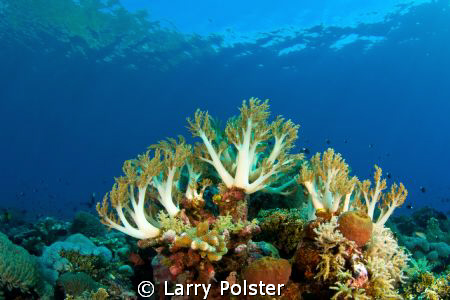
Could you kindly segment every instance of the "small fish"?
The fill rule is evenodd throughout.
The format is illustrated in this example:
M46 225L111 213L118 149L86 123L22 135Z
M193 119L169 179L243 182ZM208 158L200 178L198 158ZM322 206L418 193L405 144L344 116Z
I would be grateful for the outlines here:
M391 179L391 174L392 173L388 172L387 171L386 176L388 179Z
M421 238L426 239L426 237L425 233L421 232L414 232L415 235Z
M12 217L12 215L10 211L6 210L4 210L4 211L0 216L0 222L3 223L9 223L11 221Z
M408 209L413 209L414 208L412 204L409 204L405 207Z
M426 192L426 188L422 186L421 185L420 190L423 194L424 193Z
M347 144L348 142L347 138L346 140L345 138L344 143Z
M368 146L369 148L373 148L373 144L369 144Z
M306 154L310 154L310 150L308 148L304 147L301 149L302 154L303 153Z
M94 191L91 195L90 204L93 205L96 203L96 194Z
M96 204L96 194L97 193L93 192L90 197L89 201L82 203L83 204L90 208L93 208Z
M327 145L328 143L328 146L331 142L330 139L326 139L325 141Z

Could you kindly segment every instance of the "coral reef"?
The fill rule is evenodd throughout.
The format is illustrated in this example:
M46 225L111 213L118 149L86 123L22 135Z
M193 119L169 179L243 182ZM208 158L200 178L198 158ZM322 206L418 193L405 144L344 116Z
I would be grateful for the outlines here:
M219 287L214 278L223 278L230 282L262 281L281 283L286 286L281 298L290 295L294 299L311 293L322 299L342 299L352 297L358 299L400 298L398 285L405 280L408 256L404 249L399 247L390 230L384 226L396 207L401 206L408 194L403 184L393 184L388 192L383 192L387 187L380 168L375 165L374 188L368 179L360 183L358 178L350 176L350 169L340 154L331 149L313 156L309 162L302 162L303 154L291 154L299 126L281 117L269 122L269 106L267 101L252 98L243 102L239 115L228 121L225 130L221 130L208 113L198 110L192 119L188 119L190 131L203 142L192 147L181 137L160 142L134 160L126 161L123 168L125 176L117 178L111 191L97 208L103 223L139 240L137 244L142 249L153 247L158 254L151 261L159 291L163 282L169 282L172 288L177 284L212 283L212 295L216 295ZM281 210L261 211L257 220L248 221L248 200L258 193L288 195L299 188L298 183L308 195L308 204L301 210ZM289 174L300 165L299 175L287 178L282 174ZM290 262L279 257L279 248L283 256L294 254ZM262 241L256 243L251 239L261 232ZM157 206L165 210L154 213ZM207 191L217 191L213 196ZM273 241L274 247L265 241ZM380 211L375 210L380 202ZM110 211L109 202L114 210Z
M136 297L134 291L141 280L151 280L155 285L155 298L163 299L169 292L173 299L184 298L178 292L200 284L207 284L211 289L183 299L272 299L445 299L448 295L448 258L450 253L447 218L427 209L415 220L407 217L389 218L405 200L407 192L403 184L393 183L389 189L379 167L375 166L374 185L350 175L350 168L340 154L331 149L315 155L308 161L303 161L303 155L292 153L299 126L279 116L271 122L268 102L253 98L243 102L239 115L230 119L224 130L205 112L197 111L192 119L188 119L189 130L202 141L192 146L182 137L170 138L150 146L146 152L123 163L123 176L116 178L112 189L97 206L101 222L113 230L107 232L87 213L78 213L71 224L50 219L42 220L35 224L21 224L12 229L25 238L14 242L32 247L39 258L33 257L23 248L0 236L0 247L5 250L0 257L2 292L5 297L20 295L34 299L51 294L51 286L56 287L54 297L69 299L132 299ZM262 285L277 287L277 294L246 294L253 285L263 290ZM279 203L295 199L295 204L284 209L275 208ZM245 295L237 296L231 287L243 289ZM412 223L419 228L420 232L407 231ZM229 287L223 292L222 282ZM47 284L47 289L42 289L42 282Z
M60 276L58 280L59 283L62 287L66 296L66 297L71 296L76 298L80 296L85 292L90 292L98 289L98 285L88 274L81 272L76 273L66 273Z
M301 210L297 209L273 209L269 210L261 210L258 215L258 219L261 230L261 234L257 235L254 239L271 242L285 257L292 256L302 236L303 232L302 230L306 219L302 214Z
M74 259L75 253L77 253L81 256L96 256L108 263L112 258L112 252L107 248L102 246L98 247L90 240L82 234L75 234L70 236L64 241L56 242L45 248L41 257L39 258L42 265L53 271L56 278L58 272L70 271L73 266L68 258Z
M32 254L37 255L41 255L44 248L64 237L68 234L70 226L70 222L58 220L51 217L44 217L46 218L41 218L36 222L30 223L26 223L16 227L9 228L5 232L13 242L23 247Z
M450 271L448 268L444 273L434 275L431 271L431 267L425 258L416 261L413 258L411 267L407 269L408 277L408 283L401 289L403 290L402 295L404 299L427 299L431 300L440 299L450 299L450 286L449 282L450 278Z
M397 235L400 244L406 247L411 253L413 258L418 261L426 259L431 267L430 271L439 272L443 272L449 264L450 246L450 220L444 215L435 210L428 207L424 207L416 211L411 216L401 216L393 218L389 225Z
M23 248L12 243L4 234L0 233L0 286L5 286L8 290L17 289L24 293L38 293L44 300L52 294L52 289L42 277L36 259L32 256Z
M99 222L98 218L87 212L81 211L77 212L74 218L70 227L70 233L80 233L88 237L94 237L103 235L105 232L105 227Z

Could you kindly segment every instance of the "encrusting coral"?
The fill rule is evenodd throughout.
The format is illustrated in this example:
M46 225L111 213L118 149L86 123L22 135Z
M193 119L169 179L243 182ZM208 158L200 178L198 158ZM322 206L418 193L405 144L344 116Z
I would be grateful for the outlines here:
M279 116L271 123L268 101L253 98L243 102L239 116L229 119L223 131L206 111L197 110L193 119L188 119L190 131L203 142L192 147L181 137L160 142L134 160L127 160L123 165L124 176L117 178L112 190L97 207L103 223L112 228L138 239L139 248L154 247L158 254L152 260L155 279L160 286L164 280L171 284L212 283L212 295L218 295L219 286L215 278L226 278L230 282L240 282L251 275L249 270L262 269L260 276L266 276L264 269L278 268L286 285L283 294L274 299L296 299L304 293L312 293L320 299L389 299L400 298L397 287L404 279L408 256L384 225L395 209L405 201L407 192L403 184L393 184L389 192L385 193L386 181L381 179L381 168L375 166L375 186L371 189L369 180L361 182L354 176L350 176L350 170L342 156L331 149L313 156L309 162L302 162L304 154L291 154L299 126ZM303 186L309 197L309 213L294 214L286 211L275 211L261 217L261 228L256 221L249 221L247 212L248 198L256 192L286 194L289 189L297 189L296 182ZM292 237L279 237L287 243L284 253L295 253L290 261L277 258L263 258L268 253L279 253L270 243L263 242L255 243L250 239L262 229L264 234L277 235L279 230ZM374 221L376 204L381 201L380 212ZM291 174L301 166L298 177Z
M285 209L274 209L270 210L261 210L258 215L259 225L261 228L262 233L257 236L258 240L263 240L272 243L278 250L291 256L295 250L303 234L302 230L305 223L305 219L302 219L301 211L297 209L293 209L289 210Z

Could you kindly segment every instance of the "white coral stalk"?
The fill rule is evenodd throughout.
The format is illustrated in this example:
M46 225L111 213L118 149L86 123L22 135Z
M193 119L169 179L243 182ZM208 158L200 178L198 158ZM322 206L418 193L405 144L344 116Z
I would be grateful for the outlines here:
M320 152L312 157L309 166L305 165L301 170L298 182L304 186L308 192L312 203L316 211L325 211L333 213L339 210L343 197L344 199L344 211L348 210L355 183L357 179L356 177L348 178L348 165L345 163L340 154L335 154L331 148L324 152L322 159Z
M174 179L175 174L178 168L173 167L168 170L166 180L162 180L156 176L153 178L152 183L153 187L155 187L158 193L158 200L164 207L168 211L169 216L173 216L177 215L180 210L174 203L172 195L172 190L175 184Z
M206 159L208 158L201 157L201 159L211 164L216 170L219 176L226 186L229 187L233 185L234 181L234 179L229 173L221 162L219 154L218 154L210 141L203 130L199 130L200 134L199 135L203 142L209 154L211 159Z
M114 208L118 217L118 220L122 225L110 218L107 214L102 212L98 205L98 209L104 223L112 228L117 230L123 233L138 239L144 239L155 238L160 234L160 230L149 222L146 216L144 207L145 193L145 188L139 188L138 197L138 202L136 203L133 190L128 194L129 200L132 204L133 209L125 208L123 206L121 202L117 203ZM135 225L130 224L123 210L125 209L133 221ZM106 200L105 196L104 205Z
M297 136L298 126L280 117L270 125L267 122L269 114L267 101L262 102L252 97L247 104L244 100L239 118L232 119L227 123L226 132L229 143L234 146L237 154L235 164L230 164L228 156L221 157L224 148L217 150L213 143L216 133L211 127L211 121L207 112L196 111L194 120L188 119L191 132L202 139L204 146L201 151L200 159L211 164L216 170L226 187L242 189L247 195L268 187L276 174L293 164L298 157L288 157L287 152L292 146ZM274 137L275 143L267 159L260 153L259 148L266 146L268 141ZM234 166L227 170L226 166Z
M408 193L406 189L402 183L399 184L401 185L393 184L389 193L385 196L383 200L383 204L380 215L377 220L375 224L376 226L381 227L386 223L388 219L393 213L395 209L403 204L406 199Z

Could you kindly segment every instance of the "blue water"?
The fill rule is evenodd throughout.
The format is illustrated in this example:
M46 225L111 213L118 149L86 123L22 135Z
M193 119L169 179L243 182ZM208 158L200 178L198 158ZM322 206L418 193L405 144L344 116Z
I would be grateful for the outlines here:
M238 0L219 6L220 1L200 1L196 3L181 1L123 1L125 9L131 12L146 8L152 21L159 21L164 30L186 38L196 34L196 39L154 52L138 43L117 52L114 47L97 49L76 38L63 42L59 32L33 30L33 19L27 19L31 25L14 27L6 21L0 22L0 139L2 207L28 209L30 213L71 217L76 210L83 209L93 192L99 200L113 183L113 176L120 176L123 160L134 157L159 140L179 134L189 137L185 119L199 107L224 120L236 113L241 101L250 97L270 98L273 115L281 114L302 125L297 148L306 147L313 153L332 147L343 154L355 175L362 179L371 178L374 163L393 175L391 181L402 181L409 190L408 202L415 208L428 205L447 212L450 208L449 156L450 144L450 1L424 1L394 5L389 1L371 1L361 5L356 1L347 1L343 4L285 1L282 6L270 1L248 1L243 6ZM120 43L125 25L117 23L111 29ZM12 4L13 0L0 0L0 16ZM106 32L92 32L93 40L101 40Z

